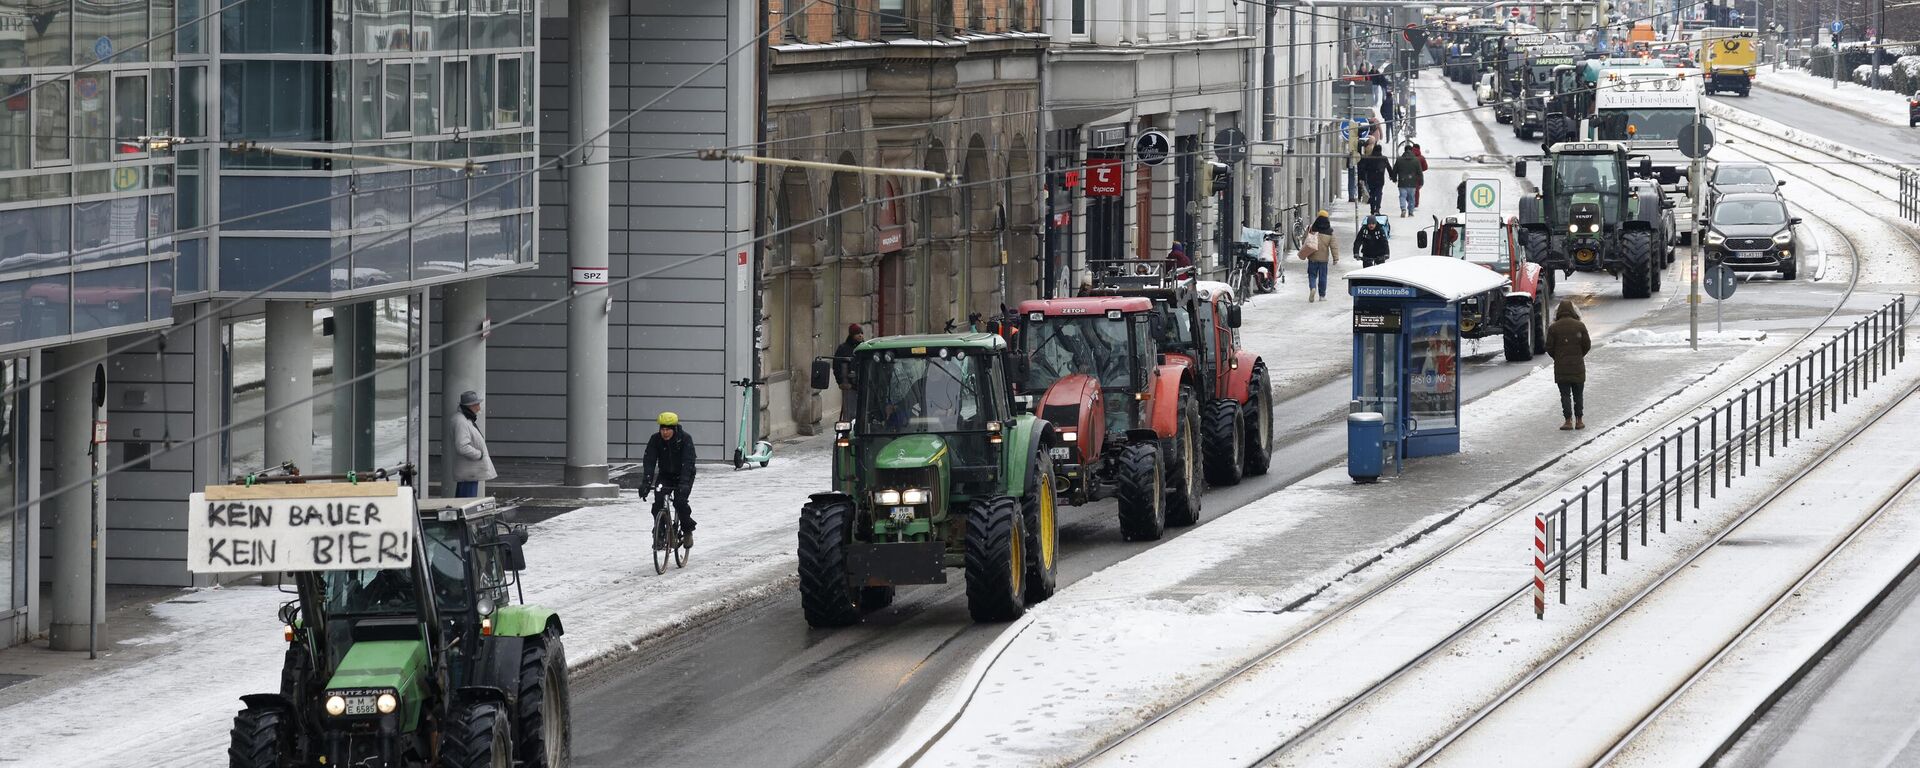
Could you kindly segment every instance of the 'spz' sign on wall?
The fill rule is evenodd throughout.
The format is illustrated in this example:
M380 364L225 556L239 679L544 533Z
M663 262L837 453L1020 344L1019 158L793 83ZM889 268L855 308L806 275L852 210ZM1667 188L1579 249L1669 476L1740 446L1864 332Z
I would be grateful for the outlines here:
M187 566L194 573L305 571L410 568L414 543L416 510L411 488L384 483L253 486L215 486L189 496Z

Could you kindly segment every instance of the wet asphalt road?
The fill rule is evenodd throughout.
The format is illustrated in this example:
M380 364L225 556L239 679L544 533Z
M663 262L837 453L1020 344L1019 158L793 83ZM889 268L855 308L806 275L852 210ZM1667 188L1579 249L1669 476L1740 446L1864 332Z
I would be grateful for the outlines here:
M1761 88L1746 97L1719 95L1708 97L1728 106L1748 111L1813 135L1844 143L1859 149L1896 161L1920 161L1920 128L1901 127L1877 120L1869 120L1858 114ZM1764 81L1766 74L1764 67L1759 77ZM1905 115L1894 115L1895 119L1902 119Z

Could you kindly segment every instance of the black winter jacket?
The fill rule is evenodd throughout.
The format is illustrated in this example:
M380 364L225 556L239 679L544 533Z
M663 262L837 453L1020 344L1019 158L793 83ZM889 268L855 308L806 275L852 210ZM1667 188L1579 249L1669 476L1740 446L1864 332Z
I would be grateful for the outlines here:
M1385 259L1389 257L1390 243L1384 228L1369 228L1362 225L1355 239L1353 249L1356 254L1365 259Z
M644 451L643 464L643 487L650 490L654 487L657 466L659 470L658 478L663 482L672 481L676 488L691 488L694 479L696 455L694 443L683 426L675 428L673 440L663 440L657 430L652 434Z
M1362 158L1358 165L1358 172L1362 181L1370 188L1377 188L1385 185L1390 164L1387 158L1383 155L1369 155Z

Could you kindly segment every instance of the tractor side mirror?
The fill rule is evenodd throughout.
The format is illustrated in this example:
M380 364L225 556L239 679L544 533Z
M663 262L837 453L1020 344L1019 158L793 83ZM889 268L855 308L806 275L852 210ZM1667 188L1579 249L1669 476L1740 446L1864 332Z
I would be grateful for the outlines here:
M1018 415L1028 414L1033 412L1033 395L1029 394L1015 395L1012 400L1014 413Z
M1428 232L1425 230L1420 230L1416 235L1416 240L1417 246L1420 250L1424 251L1428 249L1430 244Z
M1514 172L1515 176L1524 178L1527 173L1527 161L1523 159L1514 161Z
M523 547L527 539L527 534L525 528L510 528L498 534L498 541L502 544L503 566L506 571L517 572L526 570L526 564Z
M1026 382L1029 371L1029 361L1025 356L1015 355L1009 357L1007 365L1010 379L1016 382Z
M1240 305L1234 304L1227 307L1227 323L1230 328L1239 328L1242 323L1242 311Z
M811 388L817 391L829 389L831 382L833 358L827 357L816 357L813 361L811 371Z

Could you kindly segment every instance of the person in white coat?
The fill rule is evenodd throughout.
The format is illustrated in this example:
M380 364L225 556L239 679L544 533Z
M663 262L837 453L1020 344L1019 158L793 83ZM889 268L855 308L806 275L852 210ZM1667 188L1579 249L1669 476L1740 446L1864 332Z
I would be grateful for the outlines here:
M459 417L456 422L455 458L453 462L453 472L456 485L455 497L475 497L479 495L479 483L498 477L482 433L477 422L483 403L481 396L473 391L465 391L460 395Z

